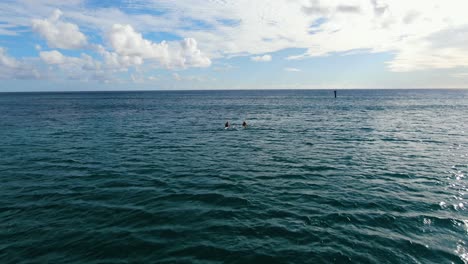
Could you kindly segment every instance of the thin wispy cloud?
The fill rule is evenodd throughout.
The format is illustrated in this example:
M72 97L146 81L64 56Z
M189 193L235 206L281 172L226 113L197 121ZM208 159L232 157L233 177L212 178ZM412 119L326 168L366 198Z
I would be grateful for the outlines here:
M455 73L452 75L456 78L468 79L468 72L465 72L461 73Z
M300 72L301 70L297 68L293 68L289 67L288 68L284 68L285 71L290 72Z

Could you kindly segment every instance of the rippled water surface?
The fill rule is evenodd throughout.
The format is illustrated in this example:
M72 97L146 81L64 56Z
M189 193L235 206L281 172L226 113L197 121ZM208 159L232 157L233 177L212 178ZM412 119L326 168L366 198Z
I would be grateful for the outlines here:
M155 263L403 263L468 263L467 215L468 131L468 90L390 90L380 91L339 91L335 100L331 91L234 91L48 93L0 94L0 263ZM230 130L222 128L227 119L234 125ZM240 127L244 119L251 125L246 130Z

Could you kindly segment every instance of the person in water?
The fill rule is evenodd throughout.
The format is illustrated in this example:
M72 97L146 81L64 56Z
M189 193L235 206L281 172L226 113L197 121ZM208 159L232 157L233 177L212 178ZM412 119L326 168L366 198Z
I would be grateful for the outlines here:
M227 121L225 124L225 129L229 128L230 126L229 122Z
M242 124L243 128L247 128L247 124L244 120Z

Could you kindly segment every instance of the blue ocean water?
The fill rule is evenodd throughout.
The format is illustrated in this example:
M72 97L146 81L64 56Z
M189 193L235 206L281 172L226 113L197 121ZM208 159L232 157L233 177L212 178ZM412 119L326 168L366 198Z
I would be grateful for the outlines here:
M0 263L453 263L468 263L468 214L466 209L468 161L468 90L340 90L335 100L332 91L229 91L0 93ZM231 129L224 130L226 120L232 123ZM245 119L249 125L246 130L240 126Z

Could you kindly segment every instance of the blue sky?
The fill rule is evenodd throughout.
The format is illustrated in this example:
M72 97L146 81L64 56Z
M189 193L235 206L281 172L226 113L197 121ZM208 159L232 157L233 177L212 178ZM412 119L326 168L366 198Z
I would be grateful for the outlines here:
M465 13L468 2L460 0L415 0L411 1L389 0L319 0L231 1L225 0L209 1L187 0L183 1L131 0L112 1L80 0L61 1L57 0L5 0L0 3L0 91L89 90L218 89L297 89L396 88L468 88L468 17Z

